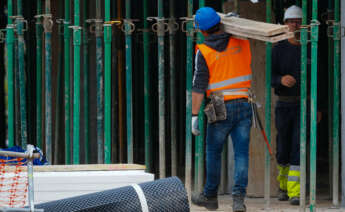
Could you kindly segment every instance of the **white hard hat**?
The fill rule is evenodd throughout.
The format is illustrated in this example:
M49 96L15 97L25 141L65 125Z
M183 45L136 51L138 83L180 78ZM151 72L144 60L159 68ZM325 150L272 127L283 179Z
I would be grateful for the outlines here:
M288 20L286 19L302 18L302 9L300 7L293 5L291 6L285 11L284 16L284 21Z

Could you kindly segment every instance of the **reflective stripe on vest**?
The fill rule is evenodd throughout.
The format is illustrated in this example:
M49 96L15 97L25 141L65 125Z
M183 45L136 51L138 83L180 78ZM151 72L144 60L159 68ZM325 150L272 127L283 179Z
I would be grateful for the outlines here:
M198 47L204 57L209 70L209 84L207 92L208 97L212 92L216 92L235 89L240 89L247 88L242 91L247 91L251 86L252 73L250 65L251 65L251 55L249 41L247 40L242 40L234 38L230 38L227 47L223 52L219 52L203 44L198 45ZM240 98L247 97L246 93L225 93L224 100L228 100Z

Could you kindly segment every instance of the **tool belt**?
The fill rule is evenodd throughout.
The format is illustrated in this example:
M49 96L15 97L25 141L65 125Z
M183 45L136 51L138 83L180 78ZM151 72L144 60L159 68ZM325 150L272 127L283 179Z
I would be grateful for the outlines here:
M239 99L230 100L225 102L224 99L224 95L244 95L249 96L249 92L247 91L245 91L223 90L225 91L214 92L213 91L209 97L210 101L206 106L204 110L205 114L207 117L208 123L214 123L218 121L226 120L227 118L227 113L225 104L232 101L238 100ZM243 98L238 102L243 102L248 101L247 99Z
M205 114L207 117L208 123L214 123L218 121L225 120L226 120L227 116L227 114L224 99L222 92L215 92L210 95L210 101L206 106L204 110Z

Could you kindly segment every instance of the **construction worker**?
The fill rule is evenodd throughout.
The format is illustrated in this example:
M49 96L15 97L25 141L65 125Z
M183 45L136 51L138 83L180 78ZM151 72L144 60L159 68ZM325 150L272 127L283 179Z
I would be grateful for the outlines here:
M235 165L234 172L234 184L232 192L233 202L233 211L238 212L247 211L244 202L248 180L249 146L250 130L252 123L252 112L250 104L248 102L248 92L251 86L252 73L251 66L251 54L249 41L235 38L228 34L223 32L220 27L220 18L214 9L207 7L203 7L196 12L195 21L195 27L204 35L205 39L204 43L199 45L195 60L195 70L192 91L192 132L195 136L199 134L198 121L198 116L201 104L204 98L205 92L209 99L219 102L213 105L217 115L222 112L224 113L219 120L214 121L211 116L208 119L206 143L206 184L202 193L192 194L192 202L197 205L205 207L210 210L218 209L217 191L220 182L221 164L221 155L224 144L227 140L228 135L231 135L233 144ZM217 108L222 101L224 107ZM213 124L209 122L213 120Z
M279 174L277 179L279 183L279 189L278 200L283 201L289 200L291 205L299 205L300 187L300 101L300 83L301 61L301 54L300 35L299 31L302 21L302 11L300 7L293 5L288 8L284 14L284 23L288 26L290 31L295 33L295 37L280 42L272 49L272 86L275 90L275 93L278 97L275 110L275 120L277 131L277 139L276 137L277 148L276 157L278 165ZM318 123L321 118L321 113L318 111Z

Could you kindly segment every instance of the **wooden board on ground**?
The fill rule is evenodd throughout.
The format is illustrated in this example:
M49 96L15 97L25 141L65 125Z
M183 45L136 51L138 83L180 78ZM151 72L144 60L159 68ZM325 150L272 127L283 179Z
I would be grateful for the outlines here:
M87 194L121 187L153 181L154 179L154 174L147 173L143 170L139 170L95 171L67 171L58 171L56 172L52 171L34 172L34 188L35 204L45 202Z
M274 24L256 21L237 17L226 17L226 14L218 13L221 17L221 23L224 30L228 33L242 37L254 39L274 43L283 40L288 39L293 37L295 35L289 31L288 26L284 25Z

